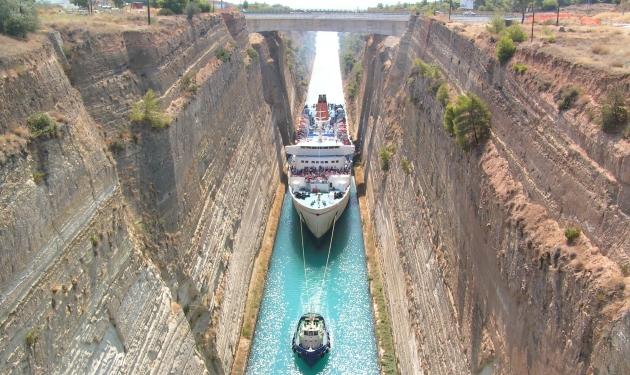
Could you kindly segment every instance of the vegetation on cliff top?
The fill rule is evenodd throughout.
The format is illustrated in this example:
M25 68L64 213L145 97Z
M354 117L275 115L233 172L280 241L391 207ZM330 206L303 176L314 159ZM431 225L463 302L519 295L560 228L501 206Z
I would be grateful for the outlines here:
M170 118L159 110L159 101L152 89L148 90L143 99L134 105L130 117L131 121L138 124L147 124L156 129L161 129L170 125Z
M573 244L578 237L579 237L581 233L581 229L577 227L568 227L567 229L566 227L564 234L566 238L568 244Z
M32 0L0 0L0 33L12 36L24 38L28 32L33 32L38 28L39 22L35 6L35 2Z
M448 105L444 115L444 126L448 133L455 137L457 142L464 150L468 150L479 144L489 137L490 133L491 118L491 114L485 102L474 94L470 93L464 95L460 95L455 102Z
M603 131L610 133L621 131L627 127L630 119L629 112L624 95L618 91L612 91L607 96L602 106L601 112L602 120L602 127Z

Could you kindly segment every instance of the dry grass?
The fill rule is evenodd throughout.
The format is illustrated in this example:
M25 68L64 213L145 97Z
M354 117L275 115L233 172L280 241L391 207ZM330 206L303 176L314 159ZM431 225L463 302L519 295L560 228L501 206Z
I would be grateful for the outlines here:
M375 330L378 347L381 374L397 374L397 359L395 353L394 341L391 322L391 318L389 313L387 300L384 289L383 277L378 258L377 249L374 239L374 233L366 196L364 176L363 170L361 166L355 166L355 180L356 180L363 232L364 243L367 261L368 275L370 282L370 290L375 312Z
M0 135L0 165L4 165L10 158L25 152L30 138L29 130L23 127L18 127L8 132Z
M250 281L245 309L242 329L240 338L231 373L234 374L244 374L247 361L260 306L262 300L268 268L272 253L283 203L285 192L285 186L281 183L276 191L274 201L268 217L266 228L258 255L255 261Z

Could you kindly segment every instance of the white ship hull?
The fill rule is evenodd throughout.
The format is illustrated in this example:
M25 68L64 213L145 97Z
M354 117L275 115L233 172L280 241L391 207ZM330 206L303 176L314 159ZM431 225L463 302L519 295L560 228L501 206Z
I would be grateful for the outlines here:
M291 191L291 194L293 203L301 218L311 232L316 238L320 238L331 229L333 222L337 221L344 211L348 203L350 195L349 188L342 198L334 202L334 204L324 208L313 208L305 206L301 200L296 198Z

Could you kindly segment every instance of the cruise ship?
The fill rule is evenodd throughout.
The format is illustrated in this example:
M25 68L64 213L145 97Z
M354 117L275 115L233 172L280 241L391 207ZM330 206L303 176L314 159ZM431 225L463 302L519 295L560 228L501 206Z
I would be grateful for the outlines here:
M289 188L293 203L303 221L316 238L322 237L341 216L349 201L351 180L352 165L355 147L348 135L344 106L327 103L326 95L319 95L318 102L313 106L314 110L305 105L296 130L296 144L285 146L289 166L288 175Z

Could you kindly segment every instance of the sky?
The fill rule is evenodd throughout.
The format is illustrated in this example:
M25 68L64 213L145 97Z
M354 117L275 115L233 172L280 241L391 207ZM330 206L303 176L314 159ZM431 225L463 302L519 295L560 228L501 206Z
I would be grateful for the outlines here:
M396 4L399 2L416 2L412 0L399 1L397 0L316 0L318 1L310 0L250 0L250 2L265 2L269 4L280 4L297 9L341 9L356 10L357 8L361 9L365 9L369 7L376 7L377 3L390 4Z

